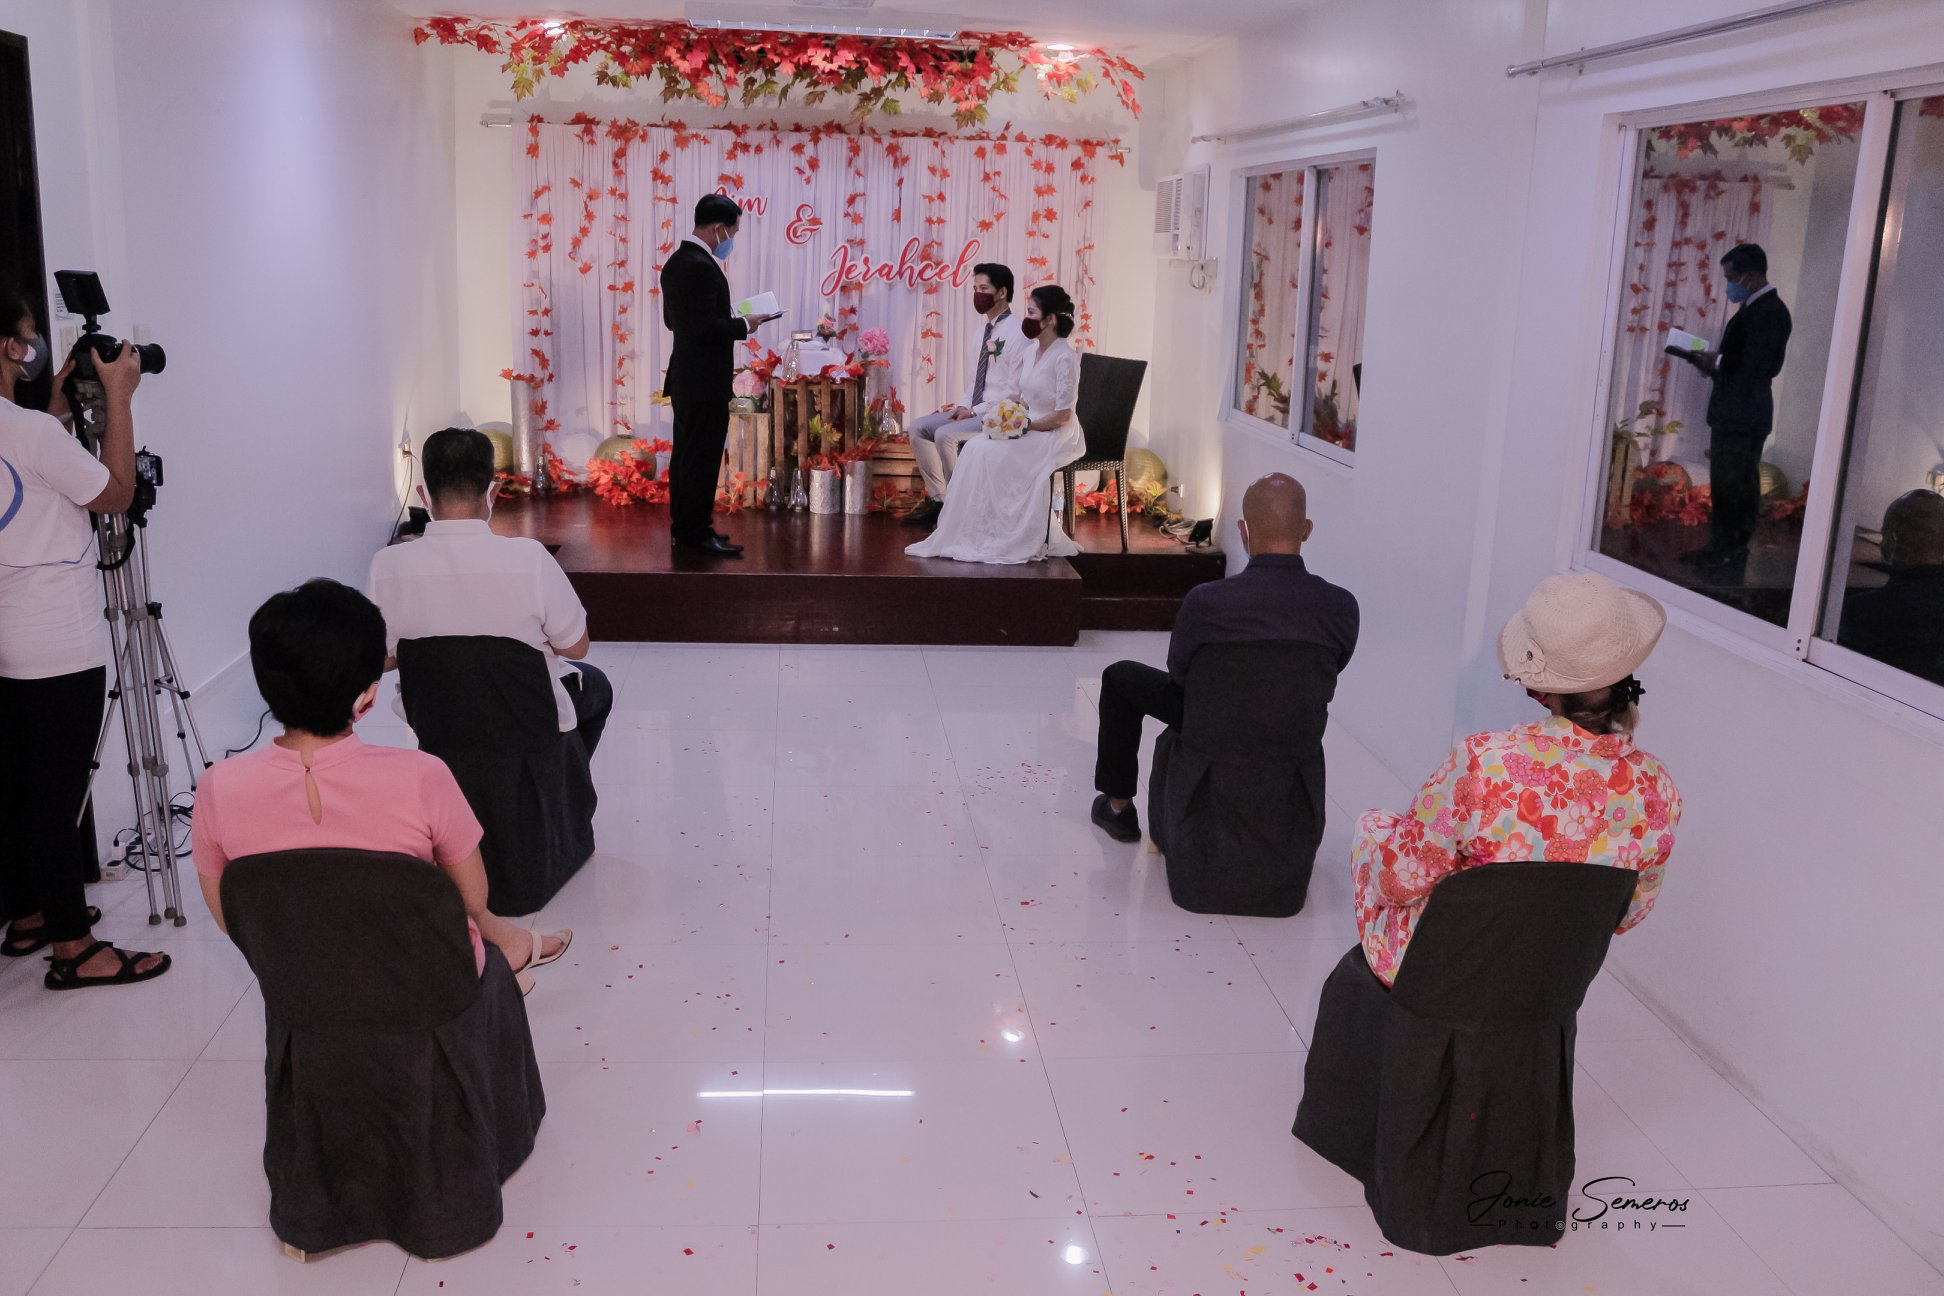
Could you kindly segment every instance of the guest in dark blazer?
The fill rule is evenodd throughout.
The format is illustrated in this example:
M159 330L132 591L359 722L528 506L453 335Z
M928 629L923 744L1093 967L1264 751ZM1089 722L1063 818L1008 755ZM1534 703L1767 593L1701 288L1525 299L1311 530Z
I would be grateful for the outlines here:
M1882 553L1890 575L1883 587L1851 593L1844 602L1837 640L1841 645L1933 682L1944 683L1944 496L1920 488L1901 495L1888 506L1884 515Z
M756 326L778 316L744 317L734 314L728 282L720 262L727 258L740 222L741 208L724 194L708 194L695 208L695 230L673 250L660 272L664 322L674 336L663 390L673 406L674 430L670 472L671 535L674 547L739 557L742 549L712 527L715 487L726 443L735 364L734 344L748 337Z
M1142 834L1134 802L1143 719L1151 715L1166 725L1180 725L1189 664L1199 648L1208 644L1289 640L1320 645L1330 650L1333 676L1349 663L1359 633L1359 610L1355 595L1308 572L1299 550L1314 528L1306 513L1306 491L1296 479L1276 472L1257 480L1246 492L1238 528L1250 558L1245 570L1233 577L1196 586L1185 599L1173 629L1165 672L1136 661L1116 662L1103 672L1099 708L1094 823L1116 840L1134 843Z
M1734 569L1743 564L1759 518L1760 449L1773 429L1773 381L1783 366L1792 327L1791 315L1767 277L1766 253L1755 243L1732 247L1721 259L1728 299L1740 306L1726 325L1718 351L1687 352L1671 347L1668 352L1687 360L1713 381L1706 416L1710 431L1711 538L1705 546L1682 556L1685 563L1706 569Z

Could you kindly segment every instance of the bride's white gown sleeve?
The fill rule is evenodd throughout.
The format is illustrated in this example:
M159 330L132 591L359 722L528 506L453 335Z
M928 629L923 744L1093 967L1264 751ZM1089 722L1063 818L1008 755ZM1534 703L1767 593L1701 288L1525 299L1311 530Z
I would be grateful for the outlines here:
M975 562L1015 564L1078 553L1079 548L1052 519L1052 474L1081 455L1086 443L1076 416L1056 431L1032 431L1012 440L994 440L982 433L962 445L938 526L930 536L906 549L914 557L939 557ZM1077 403L1080 356L1066 339L1057 340L1043 350L1030 342L1019 367L1020 398L1032 421L1040 421Z

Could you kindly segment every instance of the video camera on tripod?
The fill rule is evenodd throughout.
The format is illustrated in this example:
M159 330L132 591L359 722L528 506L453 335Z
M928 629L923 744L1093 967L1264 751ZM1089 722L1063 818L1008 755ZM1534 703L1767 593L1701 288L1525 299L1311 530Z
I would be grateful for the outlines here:
M99 415L104 405L96 363L111 363L120 357L124 345L134 348L142 374L159 374L166 368L166 354L159 344L124 343L103 333L98 318L111 310L96 272L57 271L55 277L65 311L84 316L84 330L69 353L73 366L63 389L71 410L76 414L76 435L84 435L84 412ZM126 514L131 523L142 527L164 481L162 459L144 449L136 453L136 495ZM94 432L95 440L89 448L98 452L99 421L85 430Z
M166 727L158 705L166 698L174 719L174 735L189 766L190 790L209 762L163 623L161 603L150 595L145 516L155 503L163 478L161 458L144 450L136 454L135 498L124 514L95 514L94 521L112 650L113 683L92 763L97 774L112 724L120 717L136 819L131 859L141 859L153 925L168 919L179 927L186 922L176 867L177 849ZM107 398L98 366L117 362L125 344L102 334L98 318L110 310L97 273L59 270L55 276L66 311L84 316L86 326L69 354L74 365L63 388L74 418L73 433L99 458L108 426ZM132 343L142 374L162 373L167 361L161 346Z

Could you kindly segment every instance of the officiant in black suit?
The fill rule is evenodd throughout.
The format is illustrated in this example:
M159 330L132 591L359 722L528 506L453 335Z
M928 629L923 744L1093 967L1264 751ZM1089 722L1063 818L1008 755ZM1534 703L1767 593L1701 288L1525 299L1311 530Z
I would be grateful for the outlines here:
M1738 578L1759 521L1761 448L1774 427L1772 383L1783 367L1792 327L1791 315L1767 277L1768 262L1761 246L1741 243L1720 258L1728 300L1740 306L1726 324L1718 351L1686 352L1670 347L1668 352L1688 361L1713 381L1706 416L1710 431L1711 538L1707 544L1681 557L1693 567Z
M707 194L696 204L694 233L681 240L659 274L664 320L674 338L663 389L672 405L674 425L670 473L671 536L674 547L729 557L741 556L742 548L712 528L715 490L726 443L735 364L734 348L760 324L778 316L742 317L734 313L727 279L721 263L729 254L742 216L739 204L723 194Z

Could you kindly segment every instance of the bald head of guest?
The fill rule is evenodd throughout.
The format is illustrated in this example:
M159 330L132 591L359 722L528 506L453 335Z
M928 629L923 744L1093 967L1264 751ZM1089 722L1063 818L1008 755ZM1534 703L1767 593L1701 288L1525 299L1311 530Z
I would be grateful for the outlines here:
M1307 516L1306 491L1300 482L1284 473L1271 473L1257 480L1245 491L1242 517L1237 524L1244 546L1250 555L1276 554L1297 555L1312 532L1313 523Z
M1884 516L1882 549L1885 561L1894 569L1944 565L1944 496L1930 490L1916 489L1900 495L1887 508Z

